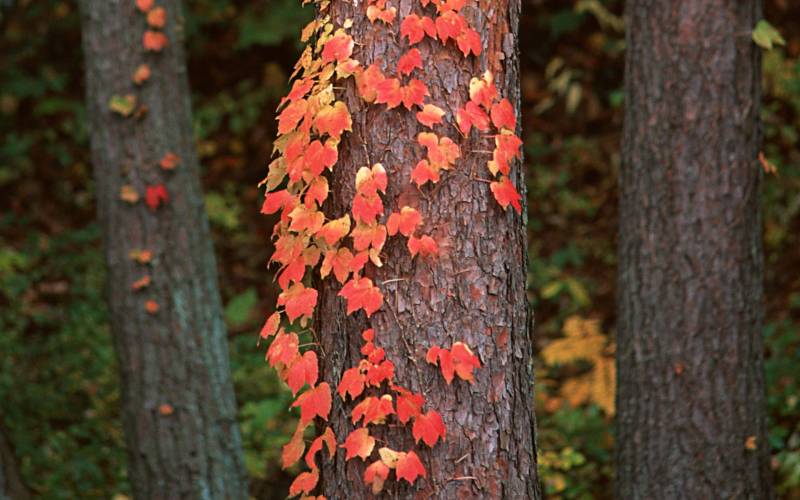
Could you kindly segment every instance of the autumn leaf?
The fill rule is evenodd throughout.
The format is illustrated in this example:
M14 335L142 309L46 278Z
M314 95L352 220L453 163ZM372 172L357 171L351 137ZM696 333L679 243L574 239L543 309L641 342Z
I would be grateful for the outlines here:
M181 160L180 156L176 154L171 152L167 152L162 158L159 162L160 167L165 170L173 170L180 164Z
M514 110L510 102L504 98L499 102L492 105L491 112L491 120L497 129L505 128L513 131L516 127L516 119Z
M416 48L413 48L401 56L398 62L397 72L402 75L407 75L417 68L422 68L422 60L420 51Z
M277 304L285 306L287 316L290 322L294 322L294 320L301 316L310 317L313 313L317 300L317 291L311 288L307 288L301 283L296 283L290 288L282 292L278 297Z
M418 211L412 207L404 206L399 213L392 213L389 217L386 226L386 228L388 235L393 236L399 232L401 234L405 236L411 236L422 221L422 217Z
M432 346L428 351L426 355L426 361L434 365L438 364L445 379L448 385L450 385L456 374L462 379L471 383L473 380L473 370L481 366L479 359L472 352L466 344L459 342L455 342L451 348L451 350L443 349L437 346Z
M335 61L341 62L349 58L352 54L354 42L351 36L341 31L327 41L325 44L321 55L323 64Z
M412 430L413 437L417 443L422 439L429 447L433 447L440 437L444 441L446 432L444 423L440 414L433 409L425 414L416 416Z
M304 99L299 99L292 102L277 116L278 124L278 134L285 134L295 129L299 123L304 117L308 108L308 102Z
M151 72L149 66L145 64L140 64L137 68L132 77L132 81L137 85L141 85L149 79L151 75Z
M279 363L288 367L295 359L299 357L299 340L297 334L293 332L286 333L282 328L269 346L266 357L268 362L273 368Z
M357 456L364 460L366 460L373 451L375 444L375 439L370 436L367 428L359 428L350 433L343 444L339 446L346 450L345 461L349 460Z
M350 230L351 221L349 216L346 213L343 217L325 223L315 234L315 236L324 240L327 245L333 245L340 241Z
M147 13L153 6L154 4L154 0L136 0L136 5L139 10L143 13Z
M150 27L157 28L163 28L166 23L166 10L162 7L155 7L147 13L147 23Z
M159 305L155 300L150 299L145 302L145 309L150 315L155 314L160 310L160 306Z
M470 52L477 57L482 53L482 42L478 32L468 27L466 27L456 39L457 45L459 49L466 58Z
M357 366L346 370L343 374L337 390L341 398L344 399L346 394L350 395L351 399L355 399L357 397L363 392L365 383L365 377Z
M319 479L319 469L314 469L309 472L303 472L297 476L290 486L289 491L289 497L293 497L302 493L307 494L316 487Z
M365 224L361 223L356 226L349 236L352 238L355 251L359 252L371 247L380 251L384 246L387 234L385 226L377 223L371 224Z
M422 394L412 392L398 387L394 389L398 392L397 399L396 409L398 420L405 425L412 417L420 416L422 408L425 403L425 400Z
M384 483L388 478L390 470L381 460L377 460L366 468L363 477L364 483L371 486L372 493L376 495L382 491Z
M145 202L152 212L161 206L169 202L169 198L165 184L159 184L147 186L145 196Z
M414 45L423 39L425 35L426 35L436 40L436 27L434 21L430 18L426 16L420 17L415 14L411 14L406 16L401 24L400 32L402 37L407 37L410 45Z
M438 245L434 239L427 235L424 235L418 238L414 236L410 237L407 243L407 247L412 258L419 254L423 257L433 256L437 256L439 251Z
M313 125L319 134L327 134L336 139L340 138L343 131L352 131L352 122L350 113L345 103L341 101L337 101L332 105L325 106L319 110L314 118Z
M361 73L356 75L356 84L360 95L365 101L370 103L376 101L379 84L386 79L379 67L375 64L371 64L368 68Z
M426 477L426 470L415 452L410 451L406 453L399 454L395 469L398 480L400 479L404 479L411 484L413 484L419 476Z
M430 104L424 104L422 111L417 112L416 117L418 122L429 128L433 128L433 125L442 123L442 118L446 112L437 106Z
M131 94L125 95L113 95L109 101L109 109L113 112L125 117L131 116L136 106L137 100L135 95Z
M368 317L380 308L383 302L383 296L379 289L373 285L372 279L366 278L359 278L355 277L346 283L338 295L345 298L347 302L347 314L351 314L359 309L363 309Z
M457 111L456 120L460 130L465 135L469 134L470 131L473 126L479 130L484 132L489 130L490 118L479 105L472 101L468 101L465 106Z
M335 435L330 427L327 426L323 434L315 438L311 445L309 447L305 457L305 461L309 468L313 469L317 468L315 461L315 457L318 452L322 450L323 444L327 447L329 456L329 458L333 458L337 448Z
M156 52L162 51L168 44L168 39L164 33L149 30L144 32L142 41L144 49L147 51Z
M280 313L276 312L268 317L262 328L260 332L260 336L263 340L276 334L280 325Z
M305 443L303 436L305 426L298 426L290 441L282 447L282 469L286 469L298 462L305 449Z
M411 172L411 180L419 187L420 187L428 182L437 183L440 179L440 167L432 165L426 160L420 160Z
M137 280L131 285L131 289L135 291L141 290L149 286L152 281L150 275L146 275L141 278Z
M391 395L386 394L379 398L372 396L368 397L363 400L353 409L352 416L352 421L354 425L363 418L363 425L384 423L387 416L395 413L393 406L393 400Z
M507 176L502 176L499 182L493 182L490 184L490 188L495 198L504 210L510 205L512 205L519 215L521 212L521 206L520 201L522 198Z
M492 107L493 103L497 96L497 89L494 82L494 77L491 71L487 70L481 78L472 78L469 85L469 90L470 100L484 107L485 110L489 111Z
M347 248L339 248L338 250L334 249L327 252L320 268L320 277L324 279L332 270L338 282L344 284L353 270L352 265L354 257L351 251Z
M120 188L120 192L119 196L121 200L127 202L125 203L133 204L137 203L139 199L139 195L133 186L128 185L124 185Z
M396 16L397 9L395 7L391 7L387 9L382 9L374 5L370 5L367 9L367 16L370 21L374 23L377 19L387 24L392 24Z
M447 11L436 18L435 24L438 36L442 43L446 43L449 38L457 39L464 29L467 27L466 22L462 16L453 11Z
M152 251L145 249L132 249L128 254L129 258L139 264L147 264L151 262L153 256Z
M302 356L297 358L289 367L286 377L287 384L294 395L307 383L311 388L317 382L318 376L318 361L317 354L313 351L307 351Z
M309 422L317 416L327 421L331 406L331 396L330 387L326 382L322 382L316 387L306 391L299 396L292 405L292 407L299 407L301 411L300 422L304 424Z

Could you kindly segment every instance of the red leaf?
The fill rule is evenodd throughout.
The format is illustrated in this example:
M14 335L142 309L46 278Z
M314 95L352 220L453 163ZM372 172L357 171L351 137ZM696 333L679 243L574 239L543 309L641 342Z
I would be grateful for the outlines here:
M289 491L289 495L290 497L298 495L302 493L307 494L316 487L319 479L319 469L313 469L312 471L299 474L290 486Z
M408 239L407 247L413 259L418 253L423 257L438 255L438 243L429 236L425 235L420 238L412 236Z
M436 39L436 28L433 20L426 16L420 17L415 14L410 14L403 19L400 31L402 37L407 37L410 45L414 45L423 39L426 34L430 37Z
M480 36L477 31L467 27L462 32L456 39L458 47L466 58L471 51L475 56L479 56L482 50L482 42Z
M516 119L514 110L510 102L504 98L499 102L494 104L491 109L491 116L493 124L499 129L504 128L514 131L516 127Z
M338 295L347 299L347 314L351 314L359 309L363 309L368 317L382 306L383 296L379 289L373 285L373 281L368 278L354 278L347 282Z
M159 163L159 166L164 170L173 170L180 164L181 160L180 156L176 154L171 152L167 152L162 158Z
M166 10L162 7L157 7L150 10L147 14L147 21L148 25L154 28L163 28L166 23Z
M509 162L516 158L521 158L521 153L520 148L524 142L513 134L503 133L495 136L496 147L493 153L493 159L488 162L488 167L494 176L499 172L508 175L510 168Z
M352 271L352 263L354 258L351 252L348 248L342 248L326 252L325 257L320 268L320 276L324 279L332 270L338 282L344 284Z
M494 76L488 69L481 78L472 78L469 87L470 100L483 106L487 111L491 109L494 100L497 96L497 89L494 82Z
M449 137L443 137L439 138L436 134L428 132L420 132L417 137L418 143L426 148L428 156L428 160L430 164L444 169L449 169L460 156L460 148Z
M310 288L305 288L302 283L296 283L290 288L279 295L277 302L278 305L285 305L287 316L290 322L301 316L311 317L317 301L317 290Z
M137 85L141 85L150 78L151 72L149 66L145 64L140 64L137 68L131 80Z
M336 449L336 441L334 433L330 427L327 426L323 434L314 439L305 456L306 463L311 470L316 469L315 457L317 452L321 451L324 443L327 447L330 459L335 455Z
M453 11L446 11L436 18L435 24L438 36L442 43L446 43L449 38L457 39L462 32L467 26L466 22L462 16Z
M314 234L322 228L325 219L324 214L315 207L309 208L305 205L296 205L288 215L291 222L289 229L294 232L301 233L306 232L310 234Z
M353 230L350 235L353 240L353 244L355 251L360 252L365 250L371 247L379 251L383 248L386 238L386 228L384 225L376 224L358 224Z
M386 226L386 228L388 235L393 236L399 232L407 237L411 236L418 226L422 221L422 217L418 211L412 207L404 206L399 213L392 213L389 217Z
M302 425L311 421L317 416L327 421L331 406L331 394L329 385L324 381L315 387L301 394L292 405L292 407L300 407L301 413L300 421Z
M444 441L446 431L442 416L437 412L432 410L423 415L418 415L415 419L412 432L417 444L421 438L429 447L433 447L440 437Z
M353 218L357 223L361 223L369 225L375 223L378 216L384 213L384 206L380 197L377 193L366 193L358 192L353 200L352 212Z
M311 208L315 204L320 207L327 198L329 193L329 187L327 178L323 177L318 178L313 180L309 186L304 198L305 207Z
M415 79L410 80L408 85L402 87L401 91L403 104L409 111L414 105L419 106L423 106L423 101L425 96L429 95L427 87L422 81Z
M411 484L415 482L418 476L426 477L426 471L418 456L412 450L407 453L399 455L396 465L396 474L398 479L404 479Z
M404 388L399 392L400 387L395 389L398 390L397 402L397 416L399 421L404 424L408 422L413 417L421 415L422 408L425 403L425 400L421 393L412 393Z
M481 367L479 359L473 353L467 345L461 342L455 342L451 348L451 354L455 371L456 374L463 380L465 380L471 383L473 380L473 370Z
M377 364L373 364L367 369L366 378L368 384L377 388L383 381L391 381L394 377L394 364L390 361L386 360ZM375 354L384 350L380 349L373 352L372 354Z
M340 138L343 131L352 131L352 122L350 113L345 103L341 101L337 101L332 105L328 105L319 110L314 118L314 127L320 135L327 134L336 139Z
M282 328L270 345L266 355L270 366L274 367L279 363L287 366L295 360L299 355L298 349L299 345L299 340L296 333L293 332L285 333Z
M506 209L510 203L518 213L521 213L521 206L520 201L522 197L517 191L511 182L508 177L502 176L499 182L493 182L490 184L490 188L495 198L501 206Z
M165 48L168 44L168 39L163 33L154 31L148 31L150 30L144 32L143 37L143 46L145 50L155 52L159 52Z
M372 492L376 495L382 491L383 486L389 475L390 470L381 460L377 460L365 469L363 478L366 485L371 485Z
M308 102L304 99L299 99L292 102L277 116L278 124L278 134L285 134L295 129L299 123L301 119L303 119L308 109Z
M143 13L147 12L152 8L154 4L154 0L136 0L136 5L139 10Z
M356 75L356 81L359 93L360 96L367 102L373 102L377 99L378 86L386 79L379 67L375 64L373 64L361 73Z
M267 319L261 330L260 335L261 338L265 339L272 336L276 334L278 329L280 325L280 314L277 312L275 312Z
M367 9L367 16L370 21L374 23L377 19L387 24L392 24L397 12L396 8L392 7L388 9L382 9L374 5L370 5Z
M431 165L427 160L420 160L411 172L411 180L419 187L428 182L437 183L440 179L440 174L439 176L440 167Z
M422 62L420 50L413 48L400 57L398 64L398 73L402 75L410 74L415 68L422 68Z
M403 93L401 90L401 82L396 78L386 78L377 83L375 90L375 102L379 104L386 104L389 109L395 108L401 104L403 100Z
M416 117L419 123L429 128L433 128L433 125L442 123L442 118L446 112L437 106L430 104L425 104L422 111L417 112Z
M325 44L321 55L323 63L328 63L333 61L342 62L350 57L354 46L354 42L351 36L343 32L340 32L328 40Z
M305 442L303 438L303 432L306 426L298 426L290 441L282 447L282 469L285 469L297 463L305 450Z
M391 395L386 394L379 398L372 396L366 398L353 409L352 416L352 421L354 425L363 417L364 420L363 425L384 423L387 416L395 413L393 406L393 401Z
M333 246L337 243L349 232L351 223L349 216L345 214L343 217L327 222L315 233L315 237L323 239L327 245Z
M286 380L294 396L306 383L311 387L317 382L318 376L318 359L315 351L307 351L300 357L295 360L289 367Z
M315 177L320 175L326 167L329 169L338 161L338 149L333 140L328 140L325 144L318 140L314 140L307 147L303 154L304 164L305 169Z
M366 460L373 451L375 443L375 439L370 436L367 428L359 428L350 433L343 444L339 446L346 449L346 454L345 461L349 460L357 456L364 460Z
M365 381L365 377L356 366L345 371L343 374L337 390L341 398L344 399L346 394L350 395L351 399L355 399L357 397L363 392Z
M153 211L163 204L168 203L169 197L166 188L162 183L157 185L151 185L146 187L145 201L148 207Z
M490 122L489 117L478 104L472 101L468 101L464 108L458 110L456 117L457 124L464 135L467 135L470 131L472 126L482 131L488 131Z
M261 209L261 214L272 214L282 209L288 214L297 205L298 201L296 196L292 195L286 190L282 190L269 193L267 193Z

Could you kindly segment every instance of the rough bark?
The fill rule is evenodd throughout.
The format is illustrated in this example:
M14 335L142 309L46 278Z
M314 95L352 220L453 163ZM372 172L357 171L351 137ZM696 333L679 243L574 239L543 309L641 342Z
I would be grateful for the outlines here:
M619 291L618 302L617 497L627 499L680 498L772 498L765 425L763 357L762 351L763 271L759 186L761 174L757 159L760 141L760 53L749 36L761 14L760 0L684 0L673 2L634 0L627 3L626 101L621 189Z
M2 421L2 415L0 412L0 500L27 500L32 498L31 493L24 482L20 473L17 458L5 427Z
M364 104L349 81L342 95L353 116L353 131L343 141L331 183L331 197L325 211L339 216L350 210L357 168L381 162L389 173L389 190L384 198L387 214L405 205L417 207L426 219L421 234L430 234L439 244L440 256L434 260L410 259L404 237L390 238L383 252L383 268L366 271L386 295L383 308L368 321L361 312L347 317L338 284L328 279L321 287L316 328L324 350L323 377L335 387L343 371L358 364L361 332L368 327L375 328L378 343L396 365L397 383L425 394L429 407L440 411L447 426L446 441L431 449L414 445L409 428L390 428L376 435L397 450L416 449L429 474L410 489L406 483L388 482L385 495L403 498L539 498L533 405L532 341L526 289L526 238L524 219L511 210L503 211L492 197L488 183L474 180L470 176L487 178L486 162L491 156L474 151L493 149L493 140L474 133L463 139L455 127L454 114L467 101L469 80L490 68L496 75L500 92L519 108L517 29L520 1L502 0L465 7L466 18L481 35L485 47L481 57L465 59L451 43L446 47L427 39L416 46L423 52L424 69L413 75L427 84L431 94L427 100L449 111L446 125L434 129L459 143L463 157L435 188L418 189L410 181L410 171L424 153L416 143L416 134L424 130L406 109L386 111L385 106ZM354 56L366 66L378 61L387 74L394 74L396 61L408 47L396 34L400 21L412 11L421 12L418 1L400 0L394 27L371 24L351 2L335 0L331 4L334 20L354 19L351 33L358 44ZM436 368L425 363L426 350L433 345L449 348L454 341L462 341L473 347L483 364L473 385L457 380L448 387ZM323 493L330 499L374 498L362 482L363 465L359 459L345 463L342 453L323 467ZM354 428L347 417L352 406L336 396L330 419L337 436L342 439ZM521 165L513 165L512 182L524 188Z
M136 498L246 498L246 481L214 256L203 202L191 124L190 99L182 37L183 21L179 0L159 1L166 8L169 45L161 54L146 54L141 46L146 19L129 0L81 0L83 43L86 61L87 97L99 219L103 230L106 260L109 268L108 294L113 338L122 378L123 421L129 457L129 478ZM132 185L143 197L147 185L165 183L171 198L167 204L153 212L142 201L132 206L119 199L122 185ZM143 116L123 118L108 110L111 95L135 93L147 110ZM140 63L147 63L153 72L150 80L137 91L130 78ZM161 171L157 163L169 150L183 159L174 172ZM153 251L153 261L148 267L131 261L129 251L143 248ZM141 291L131 290L131 284L148 273L153 283ZM149 315L144 304L147 299L156 300L161 310Z

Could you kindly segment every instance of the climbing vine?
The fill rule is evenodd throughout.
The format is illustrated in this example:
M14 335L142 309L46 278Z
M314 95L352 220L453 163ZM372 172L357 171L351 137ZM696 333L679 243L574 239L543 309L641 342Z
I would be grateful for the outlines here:
M381 425L410 425L415 442L433 447L447 436L441 413L428 407L425 397L395 383L395 366L378 343L379 333L370 328L362 333L361 361L343 372L335 390L319 379L318 355L312 345L301 347L299 333L310 330L310 321L317 304L318 291L308 285L313 274L340 282L347 313L370 316L382 308L385 293L363 273L367 266L382 267L382 251L388 237L404 237L411 257L424 259L434 265L439 253L437 241L425 232L425 214L407 205L387 215L382 199L390 180L382 163L361 166L353 180L355 187L350 213L332 220L322 210L329 193L327 173L336 167L342 135L353 130L349 108L336 94L346 80L353 78L358 95L365 103L390 109L402 107L414 114L422 130L405 140L417 142L421 156L408 179L392 179L396 182L414 183L420 190L429 189L456 167L463 153L457 142L442 132L448 111L425 99L430 96L426 83L414 76L423 72L421 52L413 46L427 38L455 48L466 58L481 55L481 36L469 26L462 12L467 0L419 0L425 15L409 14L399 24L399 36L408 49L392 66L364 65L352 56L357 43L349 33L352 19L336 26L329 13L329 0L317 0L318 15L302 32L301 40L307 44L295 67L290 92L280 101L275 156L262 183L267 191L261 211L265 214L280 214L272 232L276 247L271 260L278 264L277 279L280 290L276 311L267 319L259 336L271 340L266 357L296 397L292 406L301 409L298 425L281 458L285 469L304 459L309 470L296 476L288 494L309 499L319 480L318 456L325 448L330 458L342 447L347 461L357 457L368 463L362 480L378 494L392 475L411 484L428 472L415 450L395 450L387 443L378 449L370 428ZM494 145L486 165L492 179L472 178L487 183L500 206L521 212L520 196L510 180L510 163L521 155L514 108L508 100L499 96L492 73L488 71L470 81L469 100L462 109L449 111L464 138L474 129ZM425 361L438 368L448 385L457 378L470 383L481 362L466 343L456 341L448 348L430 345ZM350 418L355 430L339 441L329 426L319 426L323 430L306 448L305 433L310 424L327 422L334 392L353 405ZM394 26L398 10L386 0L367 0L361 13L372 23Z

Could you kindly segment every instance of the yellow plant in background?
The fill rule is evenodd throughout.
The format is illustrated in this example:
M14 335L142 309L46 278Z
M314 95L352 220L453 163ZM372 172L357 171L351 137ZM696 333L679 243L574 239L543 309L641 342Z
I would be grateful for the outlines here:
M541 351L542 357L548 366L571 364L582 360L592 364L592 370L567 379L560 387L560 395L574 407L591 402L596 403L608 416L613 416L615 411L616 370L614 356L614 346L600 330L599 320L587 319L572 315L564 323L563 330L564 338L553 341Z

